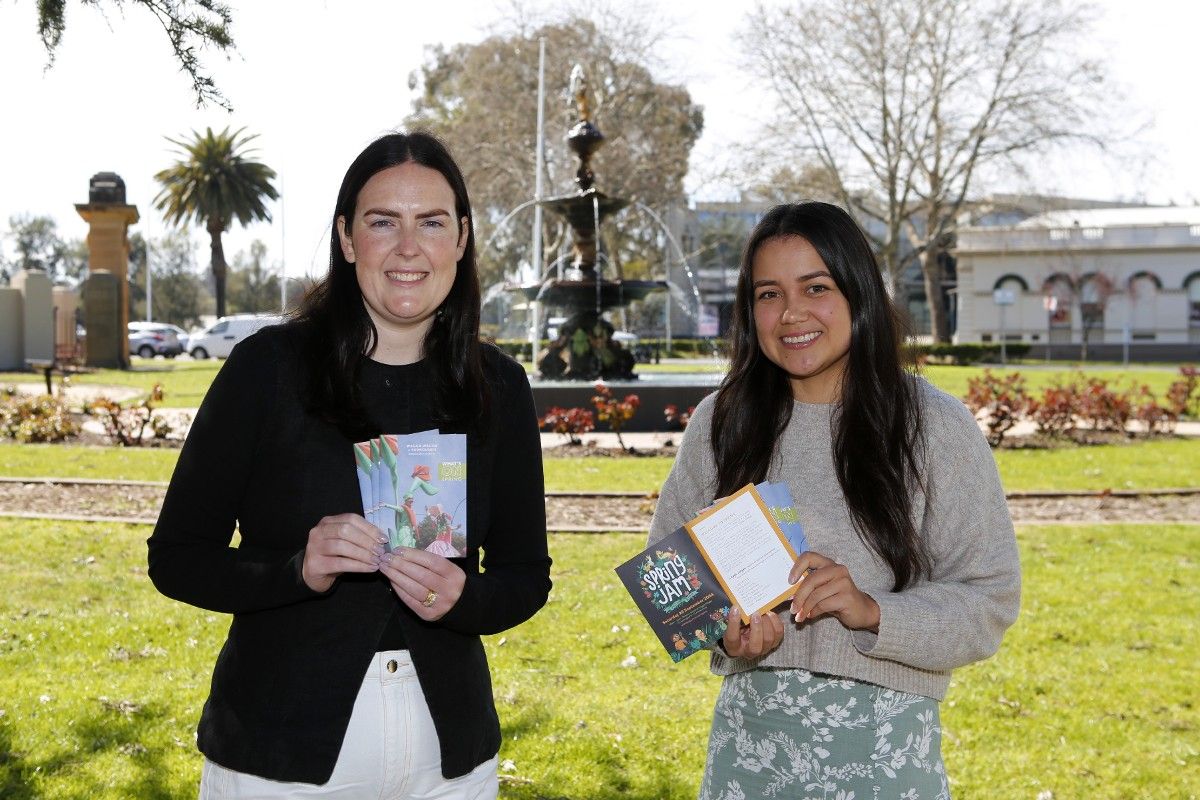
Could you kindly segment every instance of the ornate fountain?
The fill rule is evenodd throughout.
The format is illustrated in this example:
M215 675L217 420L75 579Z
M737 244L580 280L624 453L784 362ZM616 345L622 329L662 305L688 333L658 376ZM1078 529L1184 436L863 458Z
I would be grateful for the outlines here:
M581 381L610 380L634 380L634 356L613 339L614 326L602 316L605 310L624 306L653 292L667 290L666 281L635 281L601 277L597 243L603 220L626 207L628 200L607 196L596 188L590 158L604 143L604 136L592 120L586 77L578 64L571 72L570 88L578 114L578 120L567 133L568 144L581 161L575 180L577 192L540 201L540 205L563 217L572 231L573 261L561 275L513 287L529 300L564 310L568 319L558 328L557 337L537 356L541 378Z

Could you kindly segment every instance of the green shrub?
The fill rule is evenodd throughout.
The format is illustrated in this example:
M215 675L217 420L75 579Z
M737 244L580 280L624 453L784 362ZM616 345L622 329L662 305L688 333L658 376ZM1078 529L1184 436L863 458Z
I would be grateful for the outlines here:
M97 397L86 406L87 413L99 419L104 426L106 433L113 443L125 447L141 446L145 444L144 433L149 426L153 438L166 439L173 430L169 422L155 411L156 405L162 401L164 394L161 384L156 383L148 395L139 402L125 406L104 396Z
M79 434L79 428L63 401L50 395L27 397L5 392L5 397L0 406L0 433L21 443L57 442Z
M1200 416L1200 370L1191 366L1181 366L1180 371L1180 379L1172 383L1167 392L1168 410L1178 416Z
M1001 344L998 342L990 343L961 343L955 344L947 343L909 344L910 355L917 361L959 365L967 365L982 362L999 362L1001 354ZM1009 342L1004 349L1008 358L1022 358L1028 354L1030 347L1029 343Z
M566 436L571 444L576 445L581 443L580 435L594 430L594 413L579 407L567 409L561 407L553 406L547 410L546 415L539 420L539 428Z
M1013 428L1027 411L1030 405L1030 399L1025 387L1025 378L1018 372L997 376L985 369L982 376L968 379L968 394L964 401L977 418L982 418L988 430L987 439L991 447L998 447L1007 432Z

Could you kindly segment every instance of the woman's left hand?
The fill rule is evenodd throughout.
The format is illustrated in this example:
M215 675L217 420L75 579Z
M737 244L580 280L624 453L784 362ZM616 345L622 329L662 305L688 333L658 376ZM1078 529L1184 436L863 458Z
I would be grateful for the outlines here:
M401 547L384 556L380 564L380 570L388 579L398 597L420 618L427 621L436 621L449 612L461 596L465 582L465 572L457 565L444 557L415 548Z
M798 586L791 604L791 611L797 624L827 614L836 618L848 629L878 632L880 609L874 598L857 588L847 567L813 551L805 551L796 561L789 575L789 580Z

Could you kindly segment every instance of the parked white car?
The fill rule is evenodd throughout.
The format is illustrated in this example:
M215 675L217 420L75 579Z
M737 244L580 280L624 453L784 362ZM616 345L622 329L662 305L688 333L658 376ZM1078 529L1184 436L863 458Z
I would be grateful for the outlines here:
M264 327L282 323L285 319L279 315L237 314L220 318L212 325L200 332L189 337L189 352L193 358L200 359L211 357L226 358L237 343Z

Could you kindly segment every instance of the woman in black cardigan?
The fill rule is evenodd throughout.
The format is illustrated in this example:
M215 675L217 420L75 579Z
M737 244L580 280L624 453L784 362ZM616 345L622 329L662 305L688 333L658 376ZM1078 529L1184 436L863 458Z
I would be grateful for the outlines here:
M264 329L235 348L197 412L149 544L149 576L165 596L234 616L199 724L198 745L205 758L201 797L447 797L495 797L499 728L481 636L505 630L528 619L545 603L550 587L539 436L529 385L520 366L478 339L480 299L470 207L461 172L441 143L425 134L391 134L372 143L354 161L343 180L333 220L330 271L287 325ZM403 434L431 429L468 435L467 555L451 559L407 547L385 555L381 532L364 520L351 443L382 434Z

